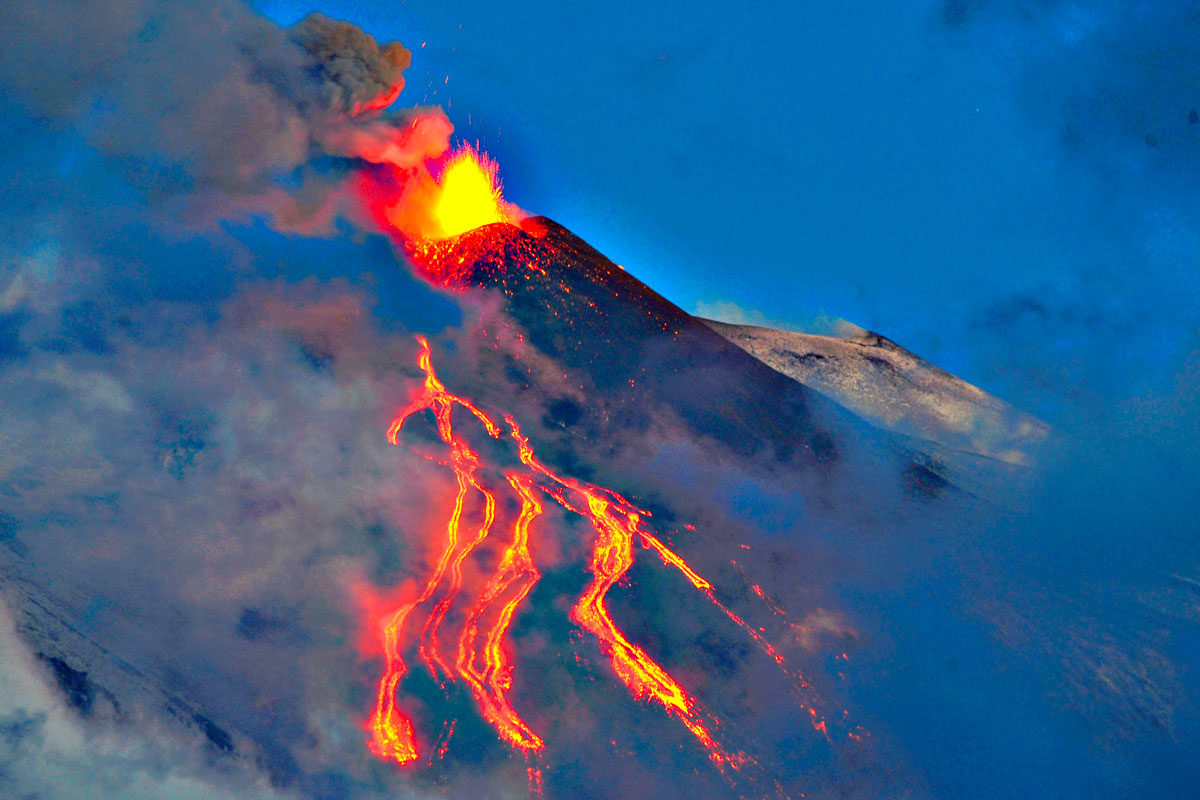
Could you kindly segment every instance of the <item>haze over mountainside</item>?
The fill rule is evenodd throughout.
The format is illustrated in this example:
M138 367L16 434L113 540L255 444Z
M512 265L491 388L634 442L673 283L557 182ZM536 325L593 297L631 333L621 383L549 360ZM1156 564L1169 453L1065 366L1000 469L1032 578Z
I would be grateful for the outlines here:
M843 388L833 402L794 379L815 383L811 374L792 375L730 343L726 326L691 317L557 224L535 216L515 224L493 223L424 246L414 257L420 271L482 309L458 359L447 360L447 381L485 409L515 409L551 468L605 482L652 509L651 529L666 523L691 567L678 562L696 586L704 589L739 626L752 619L752 636L779 665L798 663L771 677L742 666L735 671L784 693L790 675L798 713L809 714L818 738L837 734L858 750L865 734L847 708L842 719L828 718L831 686L802 677L832 646L850 649L859 635L842 613L824 607L826 590L815 580L798 595L794 587L754 588L768 604L756 611L743 581L765 567L761 556L733 538L751 533L739 522L728 530L671 524L680 516L719 525L709 502L686 491L678 477L731 488L739 481L780 481L818 531L824 515L871 529L898 513L937 528L938 507L963 510L965 497L914 455L907 442L860 421L841 405L882 427L905 428L870 412L900 387L869 383L860 364L829 365L819 377ZM92 715L103 697L118 721L145 713L160 716L212 752L265 763L281 778L298 768L279 731L230 701L240 697L162 688L182 684L172 658L130 628L140 613L111 597L108 623L96 630L76 630L68 621L87 608L88 588L44 572L18 548L5 559L18 627L83 713ZM553 772L579 745L561 730L565 722L542 718L536 712L538 692L522 673L571 672L560 656L542 651L512 664L514 701L545 736L547 785L581 787ZM887 352L917 378L918 400L937 410L971 398L973 411L1005 407L893 346ZM721 757L752 760L731 778L740 791L766 791L764 781L806 764L806 771L829 757L815 752L788 766L768 749ZM547 578L526 588L533 609L573 584L581 556L576 545L565 545L557 563L543 565ZM281 645L291 637L286 622L251 607L241 611L242 659L262 644ZM739 728L760 713L739 703L716 683L705 681L702 701ZM700 664L718 654L684 637L662 651ZM457 740L497 750L469 721L470 713L456 710ZM700 772L679 784L706 796L716 790L725 769ZM761 616L764 610L784 614L771 595L798 605L801 623ZM797 347L795 335L755 330L758 338ZM872 345L816 340L826 353ZM456 748L440 742L443 771L457 763ZM614 596L617 615L630 625L628 601ZM417 675L404 695L428 696ZM564 636L562 622L543 621L546 630ZM497 527L510 518L502 503L495 512ZM641 584L655 588L659 582L639 570ZM476 486L473 466L461 479ZM75 600L54 599L51 587ZM644 624L633 627L642 638L650 631ZM464 520L479 513L467 504Z
M934 542L953 533L944 515L975 515L967 498L914 457L906 440L878 430L733 344L667 301L554 222L532 217L517 225L496 222L429 245L417 255L417 269L474 308L468 332L436 347L444 383L496 417L509 408L548 468L608 485L652 511L641 548L673 547L640 558L678 567L700 596L642 566L628 572L633 581L609 598L614 619L670 669L679 664L688 690L682 726L645 703L630 703L601 660L613 650L574 640L561 610L578 591L587 564L585 527L567 524L553 556L535 546L541 579L529 585L513 631L515 650L499 662L511 677L499 685L545 742L535 785L550 794L608 797L595 781L602 772L626 770L630 788L666 771L673 775L674 796L787 796L825 790L876 796L891 783L923 784L895 755L896 744L843 682L886 665L849 616L821 565L862 559L862 552L911 548L909 529ZM105 590L76 565L47 571L43 544L11 536L4 539L6 584L19 631L79 714L128 726L153 718L210 758L229 759L231 771L260 763L280 786L319 794L322 778L304 765L314 755L291 740L293 727L307 727L309 684L347 657L336 647L308 666L301 684L283 681L274 666L246 676L243 664L269 653L279 667L311 648L314 608L299 613L244 604L235 615L237 637L214 651L200 639L156 640L149 632L193 601L144 586L129 594ZM426 780L461 791L479 758L512 781L514 764L459 690L414 672L406 677L397 702L416 702L421 748L435 747ZM342 311L332 330L288 320L281 331L302 349L304 367L287 381L347 384L396 367L374 342L367 360L337 343L367 337ZM191 438L161 460L158 477L142 490L146 507L160 506L163 498L239 486L238 463L212 445ZM1133 670L1144 677L1111 688L1134 716L1169 717L1170 680L1120 651L1096 656L1088 639L1073 643L1078 662ZM893 346L884 351L916 378L918 400L935 410L971 399L973 413L1008 410ZM361 744L342 721L336 738L319 746L344 761L346 792L370 794L390 784L385 764L363 765ZM869 420L888 390L868 369L852 362L836 400ZM302 502L241 490L234 532ZM762 494L780 515L749 523L724 505L746 491ZM464 480L487 487L495 445L467 430L480 463ZM630 771L626 751L594 752L595 738L627 736L636 729L639 767ZM444 475L404 466L416 493L444 494ZM354 533L323 547L373 552L379 535ZM721 741L720 770L706 766L702 747L710 725ZM874 338L865 343L802 342L845 357L847 348L880 347ZM432 441L415 418L404 426L418 452L427 452ZM222 412L231 425L262 413L238 404ZM716 635L688 633L724 618L737 624ZM772 343L798 349L793 335L754 331ZM189 665L203 653L204 671L225 677L213 686ZM446 600L444 624L453 631L464 621ZM495 509L497 528L516 518L503 501ZM298 474L284 495L309 492L308 479ZM785 567L799 545L813 564ZM364 704L360 675L344 691ZM573 720L584 709L599 717L580 729ZM267 450L254 470L270 469L277 456ZM571 713L543 714L569 696ZM463 520L478 520L482 509L468 502ZM130 601L146 592L158 599L148 608ZM545 640L575 642L573 656ZM484 544L481 566L501 555ZM562 769L581 760L590 765L584 774ZM844 758L858 765L850 776L836 765ZM862 396L843 388L871 380ZM819 376L839 386L836 367ZM737 625L752 634L739 646ZM1075 679L1091 694L1092 678Z
M914 462L898 443L729 343L559 226L544 218L528 218L520 226L498 222L437 243L418 261L420 267L483 310L460 358L447 361L449 385L467 389L482 409L516 408L541 455L556 469L606 482L653 510L651 530L670 533L690 564L673 562L765 651L764 667L775 661L784 669L772 676L749 664L721 666L714 675L748 674L757 684L794 695L797 721L804 720L811 746L836 733L854 749L864 745L860 723L847 715L829 719L832 686L820 687L793 670L853 642L857 634L839 611L822 608L824 590L812 582L799 597L799 622L789 622L771 596L797 599L793 587L755 588L757 599L745 583L772 552L748 552L733 538L751 533L678 483L681 474L716 488L738 480L757 482L775 474L788 485L789 501L869 524L903 496L914 517L937 498L958 505L950 485ZM4 569L18 629L86 716L99 713L126 725L148 713L215 754L264 763L281 779L298 768L285 736L238 700L267 690L250 684L222 697L198 686L169 650L136 632L144 612L105 592L105 623L78 628L70 621L86 613L97 586L40 567L36 555L10 540ZM522 674L572 672L559 654L542 651L514 664L515 697L545 735L548 786L563 785L553 770L581 745L560 729L569 722L537 717L537 691ZM679 784L708 797L726 779L745 790L764 792L768 775L792 770L767 749L722 757L751 760L724 779L722 770L702 770ZM238 619L240 660L262 646L294 648L289 622L249 606ZM534 610L577 581L569 576L583 571L577 544L562 543L564 550L528 599ZM748 724L758 700L747 708L718 684L703 680L703 702L737 730ZM703 663L723 656L708 643L674 638L664 631L653 635L672 661ZM495 752L461 709L456 712L459 745L441 753L447 770L466 741ZM639 569L639 581L660 603L676 593ZM697 521L715 513L706 532L671 522L679 516ZM857 496L850 488L863 473L873 475L871 493ZM631 625L629 600L614 596L615 614ZM546 630L566 637L568 628L546 620ZM428 692L416 675L406 694ZM207 668L227 672L237 668L214 661ZM651 631L641 622L632 627L641 639ZM496 525L504 524L508 510L497 507ZM197 478L184 470L180 490ZM760 749L766 738L737 745ZM688 615L709 616L690 602ZM819 748L802 762L824 760ZM468 504L463 519L474 519L478 511Z

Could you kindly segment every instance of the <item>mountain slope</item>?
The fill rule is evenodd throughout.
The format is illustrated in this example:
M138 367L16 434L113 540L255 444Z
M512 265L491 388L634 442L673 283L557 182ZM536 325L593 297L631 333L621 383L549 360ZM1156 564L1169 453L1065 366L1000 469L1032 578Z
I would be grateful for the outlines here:
M765 457L774 462L828 471L844 456L846 442L892 463L894 473L935 492L945 481L907 457L898 440L862 424L836 404L751 355L658 294L557 223L535 216L518 226L502 223L484 226L416 253L415 259L434 280L459 290L470 287L499 291L504 313L526 332L530 344L555 361L613 409L607 428L624 432L645 427L648 414L663 412L682 423L690 434L719 443L725 450L742 457Z
M650 510L657 530L720 590L683 580L648 557L613 594L613 613L635 640L673 668L724 718L741 719L757 741L765 737L756 717L798 686L765 637L772 632L796 663L816 667L820 656L844 652L858 636L813 574L782 572L800 536L808 536L804 564L819 565L860 544L868 524L941 511L937 501L963 497L917 460L903 439L870 426L828 399L758 360L668 301L560 226L538 217L521 225L489 225L417 253L430 278L477 298L487 327L512 324L512 336L480 340L470 325L434 339L441 378L490 413L513 412L541 456L569 477L609 486ZM401 451L371 452L386 441L371 401L394 409L420 383L399 366L393 340L369 346L283 349L275 373L256 352L231 356L238 373L267 381L198 397L196 413L213 418L189 443L201 454L187 470L123 425L112 447L147 454L145 479L132 488L114 467L111 489L88 491L87 519L109 508L95 528L114 547L135 540L137 515L145 513L166 557L133 570L128 585L100 578L127 564L129 555L102 564L22 555L20 536L0 540L0 574L25 641L51 667L81 713L133 722L162 717L220 759L252 760L280 782L315 787L323 777L306 772L314 747L343 748L343 761L363 786L407 778L369 756L359 730L376 664L346 679L350 625L337 608L345 579L336 565L363 564L373 581L387 586L420 575L429 520L421 518L422 502L438 499L440 466L424 464L426 423L407 427ZM512 630L524 651L513 694L540 729L556 732L560 786L604 787L603 775L571 775L567 765L585 761L602 774L625 762L620 750L595 751L635 723L654 744L645 770L655 776L680 753L674 796L726 797L721 772L694 768L703 761L686 728L629 699L591 643L572 653L574 627L563 610L583 591L593 530L547 512L544 524L558 528L541 580ZM475 757L504 764L510 753L456 690L435 685L415 669L404 694L459 720L456 745L433 776L473 774ZM260 532L278 532L283 554L313 538L313 581L293 607L279 599L282 590L224 557ZM781 752L766 759L786 771L822 761L830 734L812 706L794 705L773 732ZM204 568L196 580L146 581L191 549ZM593 735L566 715L532 716L569 696L603 733ZM511 442L491 440L472 422L462 426L484 455ZM495 556L495 536L465 566L468 581ZM336 701L306 693L345 680ZM86 436L83 450L69 450L68 461L90 463ZM343 436L308 438L326 425ZM296 737L329 732L329 744ZM37 519L25 528L36 536L47 524ZM736 618L753 637L738 640ZM808 748L802 761L793 750L798 740ZM419 499L392 493L412 486ZM236 341L258 341L258 328ZM707 602L730 603L725 615ZM758 698L745 706L745 686ZM776 599L796 612L794 623Z
M823 394L879 426L965 452L1018 465L1030 464L1034 450L1050 436L1047 424L926 361L878 334L858 329L843 338L702 320L707 326L774 369Z

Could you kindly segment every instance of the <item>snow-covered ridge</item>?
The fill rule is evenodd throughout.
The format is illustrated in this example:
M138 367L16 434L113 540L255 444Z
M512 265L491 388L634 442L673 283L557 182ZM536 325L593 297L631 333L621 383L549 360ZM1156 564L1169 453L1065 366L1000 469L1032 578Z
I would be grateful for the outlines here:
M845 337L815 335L748 325L735 325L712 320L701 320L716 332L774 369L823 394L848 409L880 427L948 447L1016 465L1030 465L1035 449L1049 437L1049 425L918 357L883 336L858 328L850 329Z

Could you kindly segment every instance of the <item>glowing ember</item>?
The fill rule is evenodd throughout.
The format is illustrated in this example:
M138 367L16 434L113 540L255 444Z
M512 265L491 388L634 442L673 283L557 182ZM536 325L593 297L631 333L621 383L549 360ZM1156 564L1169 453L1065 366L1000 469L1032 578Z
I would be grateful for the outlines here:
M495 487L485 486L480 455L452 426L452 413L456 405L478 421L490 438L500 439L502 428L472 402L448 391L434 372L428 341L420 337L418 363L425 375L421 393L397 415L387 430L388 441L396 445L403 425L418 411L432 411L439 437L449 449L449 464L458 486L439 545L441 549L434 568L419 594L379 620L386 664L368 726L371 752L405 766L420 758L413 723L396 705L397 689L408 668L403 657L405 624L413 610L430 605L421 627L416 649L434 679L464 679L484 719L494 727L500 739L528 755L542 751L545 741L518 715L509 698L513 668L504 642L516 611L541 577L530 552L530 539L544 511L540 495L587 519L597 537L589 564L592 580L570 612L571 621L596 636L615 673L636 698L657 702L693 734L719 768L745 764L745 755L727 752L712 734L718 721L703 712L695 698L643 649L629 640L610 617L605 597L634 564L634 541L656 552L665 565L673 567L758 643L781 667L784 659L768 641L716 598L714 586L643 526L649 514L613 491L557 474L541 461L512 415L504 416L521 467L502 472L504 480ZM464 616L453 660L444 657L438 634L462 589L464 563L499 526L512 530L489 577ZM511 491L521 507L514 520L498 511L499 490ZM530 766L530 784L540 783L540 770ZM465 519L478 519L464 532Z

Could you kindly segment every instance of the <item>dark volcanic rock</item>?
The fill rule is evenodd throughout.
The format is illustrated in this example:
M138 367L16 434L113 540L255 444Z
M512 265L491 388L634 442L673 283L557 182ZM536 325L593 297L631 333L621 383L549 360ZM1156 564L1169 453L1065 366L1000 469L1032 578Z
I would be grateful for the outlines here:
M505 312L523 328L530 344L557 361L618 408L619 424L628 430L650 411L671 411L694 435L717 441L740 456L768 456L779 461L826 468L840 459L837 428L857 423L829 401L760 362L657 293L557 223L538 216L517 226L504 223L485 226L417 253L414 258L434 280L455 288L479 287L501 291Z
M43 659L50 668L55 679L71 706L83 714L89 713L95 699L95 692L85 671L74 669L61 658L42 655Z

